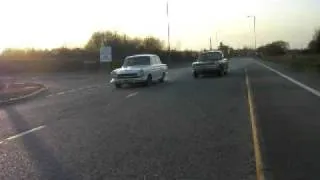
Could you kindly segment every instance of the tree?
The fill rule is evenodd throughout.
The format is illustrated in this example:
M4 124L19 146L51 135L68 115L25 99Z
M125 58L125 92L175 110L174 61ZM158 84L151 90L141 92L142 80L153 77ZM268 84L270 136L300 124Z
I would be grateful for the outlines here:
M229 56L234 54L234 49L231 47L227 45L224 45L221 41L220 44L218 47L218 49L222 51L223 52L225 56Z
M258 50L260 52L264 54L271 55L282 55L286 53L288 51L289 47L289 43L288 43L284 41L280 40L281 41L276 41L271 43L264 46L259 47Z
M117 33L118 32L105 31L107 32L97 32L93 33L91 37L87 43L85 47L85 49L98 51L102 45L108 45L120 51L130 52L135 51L146 50L151 51L162 50L164 45L162 41L154 37L149 36L143 39L137 38L131 38L126 35Z
M144 49L148 50L153 52L158 50L162 50L164 45L163 44L160 40L153 37L146 37L143 41L143 45Z
M102 42L103 44L104 38L104 33L102 32L96 32L94 33L93 33L91 37L85 46L85 49L92 50L96 50L100 49Z
M313 52L320 52L320 29L318 29L317 31L316 29L315 35L314 33L313 39L309 42L308 49Z

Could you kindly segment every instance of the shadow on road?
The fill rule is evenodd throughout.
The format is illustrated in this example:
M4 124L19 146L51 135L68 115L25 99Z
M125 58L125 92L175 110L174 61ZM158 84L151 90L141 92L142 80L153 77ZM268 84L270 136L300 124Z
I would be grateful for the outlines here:
M210 78L220 78L222 77L216 74L204 74L199 77L197 77L203 79Z
M28 154L34 163L38 173L39 179L75 179L72 173L66 170L60 162L56 158L52 149L39 137L35 133L31 133L21 137L18 140L22 142L22 146L28 153ZM34 128L29 125L24 119L22 115L13 107L9 107L5 109L11 122L13 126L16 130L16 132L20 132L28 130Z
M169 84L171 84L171 82L167 81L163 83L161 83L155 82L148 86L147 86L143 84L125 84L120 88L116 89L115 87L115 90L126 90L139 89L143 89L147 88L145 89L156 87L165 86Z

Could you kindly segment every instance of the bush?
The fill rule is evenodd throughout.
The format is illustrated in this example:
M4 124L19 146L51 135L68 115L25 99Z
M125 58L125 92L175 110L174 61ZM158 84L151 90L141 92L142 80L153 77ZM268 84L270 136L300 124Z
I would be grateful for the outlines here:
M264 46L262 46L258 48L258 52L262 53L266 55L276 56L277 55L282 55L286 54L289 48L289 44L287 42L283 41L277 41L273 42Z
M312 40L309 43L308 47L311 52L315 52L320 53L320 29L317 29L315 33Z
M267 60L282 64L289 66L295 70L298 71L299 71L320 72L320 55L314 54L309 55L295 54L294 56L290 55L280 56L273 56L265 57L265 60Z

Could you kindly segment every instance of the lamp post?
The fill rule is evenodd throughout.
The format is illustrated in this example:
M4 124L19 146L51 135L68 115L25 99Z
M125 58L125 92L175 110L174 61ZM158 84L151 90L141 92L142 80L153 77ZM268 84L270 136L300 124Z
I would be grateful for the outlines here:
M167 35L168 51L168 63L170 62L171 54L170 39L170 28L169 13L169 0L167 0L166 7L167 21L168 21L167 24L168 22L167 27Z
M217 48L219 46L218 37L218 31L216 31L216 38Z
M254 24L254 44L255 42L254 46L256 51L256 16L246 16L249 18L253 18Z

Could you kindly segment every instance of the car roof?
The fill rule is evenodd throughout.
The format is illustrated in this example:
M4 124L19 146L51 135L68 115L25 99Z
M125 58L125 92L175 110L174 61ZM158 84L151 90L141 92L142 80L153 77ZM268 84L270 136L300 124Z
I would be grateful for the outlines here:
M129 56L125 57L127 58L136 57L146 56L150 57L157 56L156 54L137 54Z

